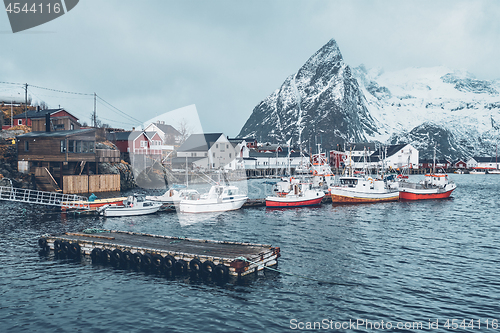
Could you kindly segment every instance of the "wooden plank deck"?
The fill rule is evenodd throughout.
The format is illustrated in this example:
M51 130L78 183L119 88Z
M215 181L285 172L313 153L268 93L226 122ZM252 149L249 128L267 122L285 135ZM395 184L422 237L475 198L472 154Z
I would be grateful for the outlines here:
M280 248L269 245L248 243L193 239L110 230L104 232L96 233L73 233L45 236L46 245L50 250L54 250L56 241L65 242L69 244L78 244L82 254L91 256L93 249L106 250L117 250L150 255L173 256L177 261L182 260L189 264L194 258L202 263L209 261L216 265L220 264L227 267L230 275L243 276L262 269L266 266L276 265L280 252ZM237 259L242 257L246 260Z

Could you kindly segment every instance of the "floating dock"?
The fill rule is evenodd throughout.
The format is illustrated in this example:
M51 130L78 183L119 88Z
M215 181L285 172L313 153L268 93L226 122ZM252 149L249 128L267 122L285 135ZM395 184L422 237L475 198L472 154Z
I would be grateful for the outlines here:
M194 273L212 276L217 279L223 279L233 276L241 277L262 269L266 266L272 266L277 264L277 260L280 256L280 248L269 245L184 238L111 230L94 230L94 232L68 233L57 235L46 235L40 238L38 244L46 254L51 250L61 257L76 258L89 255L94 263L113 264L139 268L145 270L157 270L161 272L174 272L179 274Z

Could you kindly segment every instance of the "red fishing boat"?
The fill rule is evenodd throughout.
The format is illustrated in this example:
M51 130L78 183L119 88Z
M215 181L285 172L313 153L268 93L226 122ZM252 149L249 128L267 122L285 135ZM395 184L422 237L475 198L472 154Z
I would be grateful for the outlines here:
M297 179L292 178L288 179L282 179L282 181L277 183L274 190L276 193L275 195L266 197L266 207L275 208L300 207L320 205L325 193L321 190L312 188L312 183L302 183Z
M400 200L411 200L434 199L448 198L456 187L456 186L453 182L449 181L447 174L426 174L424 180L419 183L413 183L401 182L399 185L399 196Z

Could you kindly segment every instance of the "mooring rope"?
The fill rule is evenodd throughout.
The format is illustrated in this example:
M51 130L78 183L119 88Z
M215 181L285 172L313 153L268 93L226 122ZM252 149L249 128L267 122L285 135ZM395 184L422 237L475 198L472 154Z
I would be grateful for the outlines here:
M306 276L302 275L285 272L276 269L260 264L256 262L251 261L244 257L238 257L237 260L240 260L251 263L276 272L287 275L292 276L300 277L301 278L310 280L322 283L329 284L347 286L359 286L356 284L342 283L338 282L321 280Z

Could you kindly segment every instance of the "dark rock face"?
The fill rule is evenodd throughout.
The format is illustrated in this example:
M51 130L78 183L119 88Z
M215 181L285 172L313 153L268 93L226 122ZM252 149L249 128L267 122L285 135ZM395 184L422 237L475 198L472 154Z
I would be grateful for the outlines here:
M477 94L486 93L494 95L498 94L498 92L492 85L490 81L484 81L475 79L470 77L462 78L455 75L451 73L441 76L442 81L446 83L450 83L455 85L455 89L464 92L472 92Z
M252 114L239 133L239 137L253 137L262 142L285 143L291 138L294 144L301 144L303 149L314 146L315 142L322 142L324 148L331 149L346 142L359 142L366 141L367 137L378 131L377 126L367 110L364 97L359 88L357 80L353 76L349 67L344 62L336 42L332 39L312 56L296 73L288 77L280 87L255 107Z
M422 159L433 159L434 145L436 145L437 157L446 158L453 161L460 156L465 156L466 152L472 147L463 146L450 131L438 125L430 123L425 123L414 128L409 132L398 133L393 135L390 140L390 144L394 144L409 143L419 150L419 157Z

